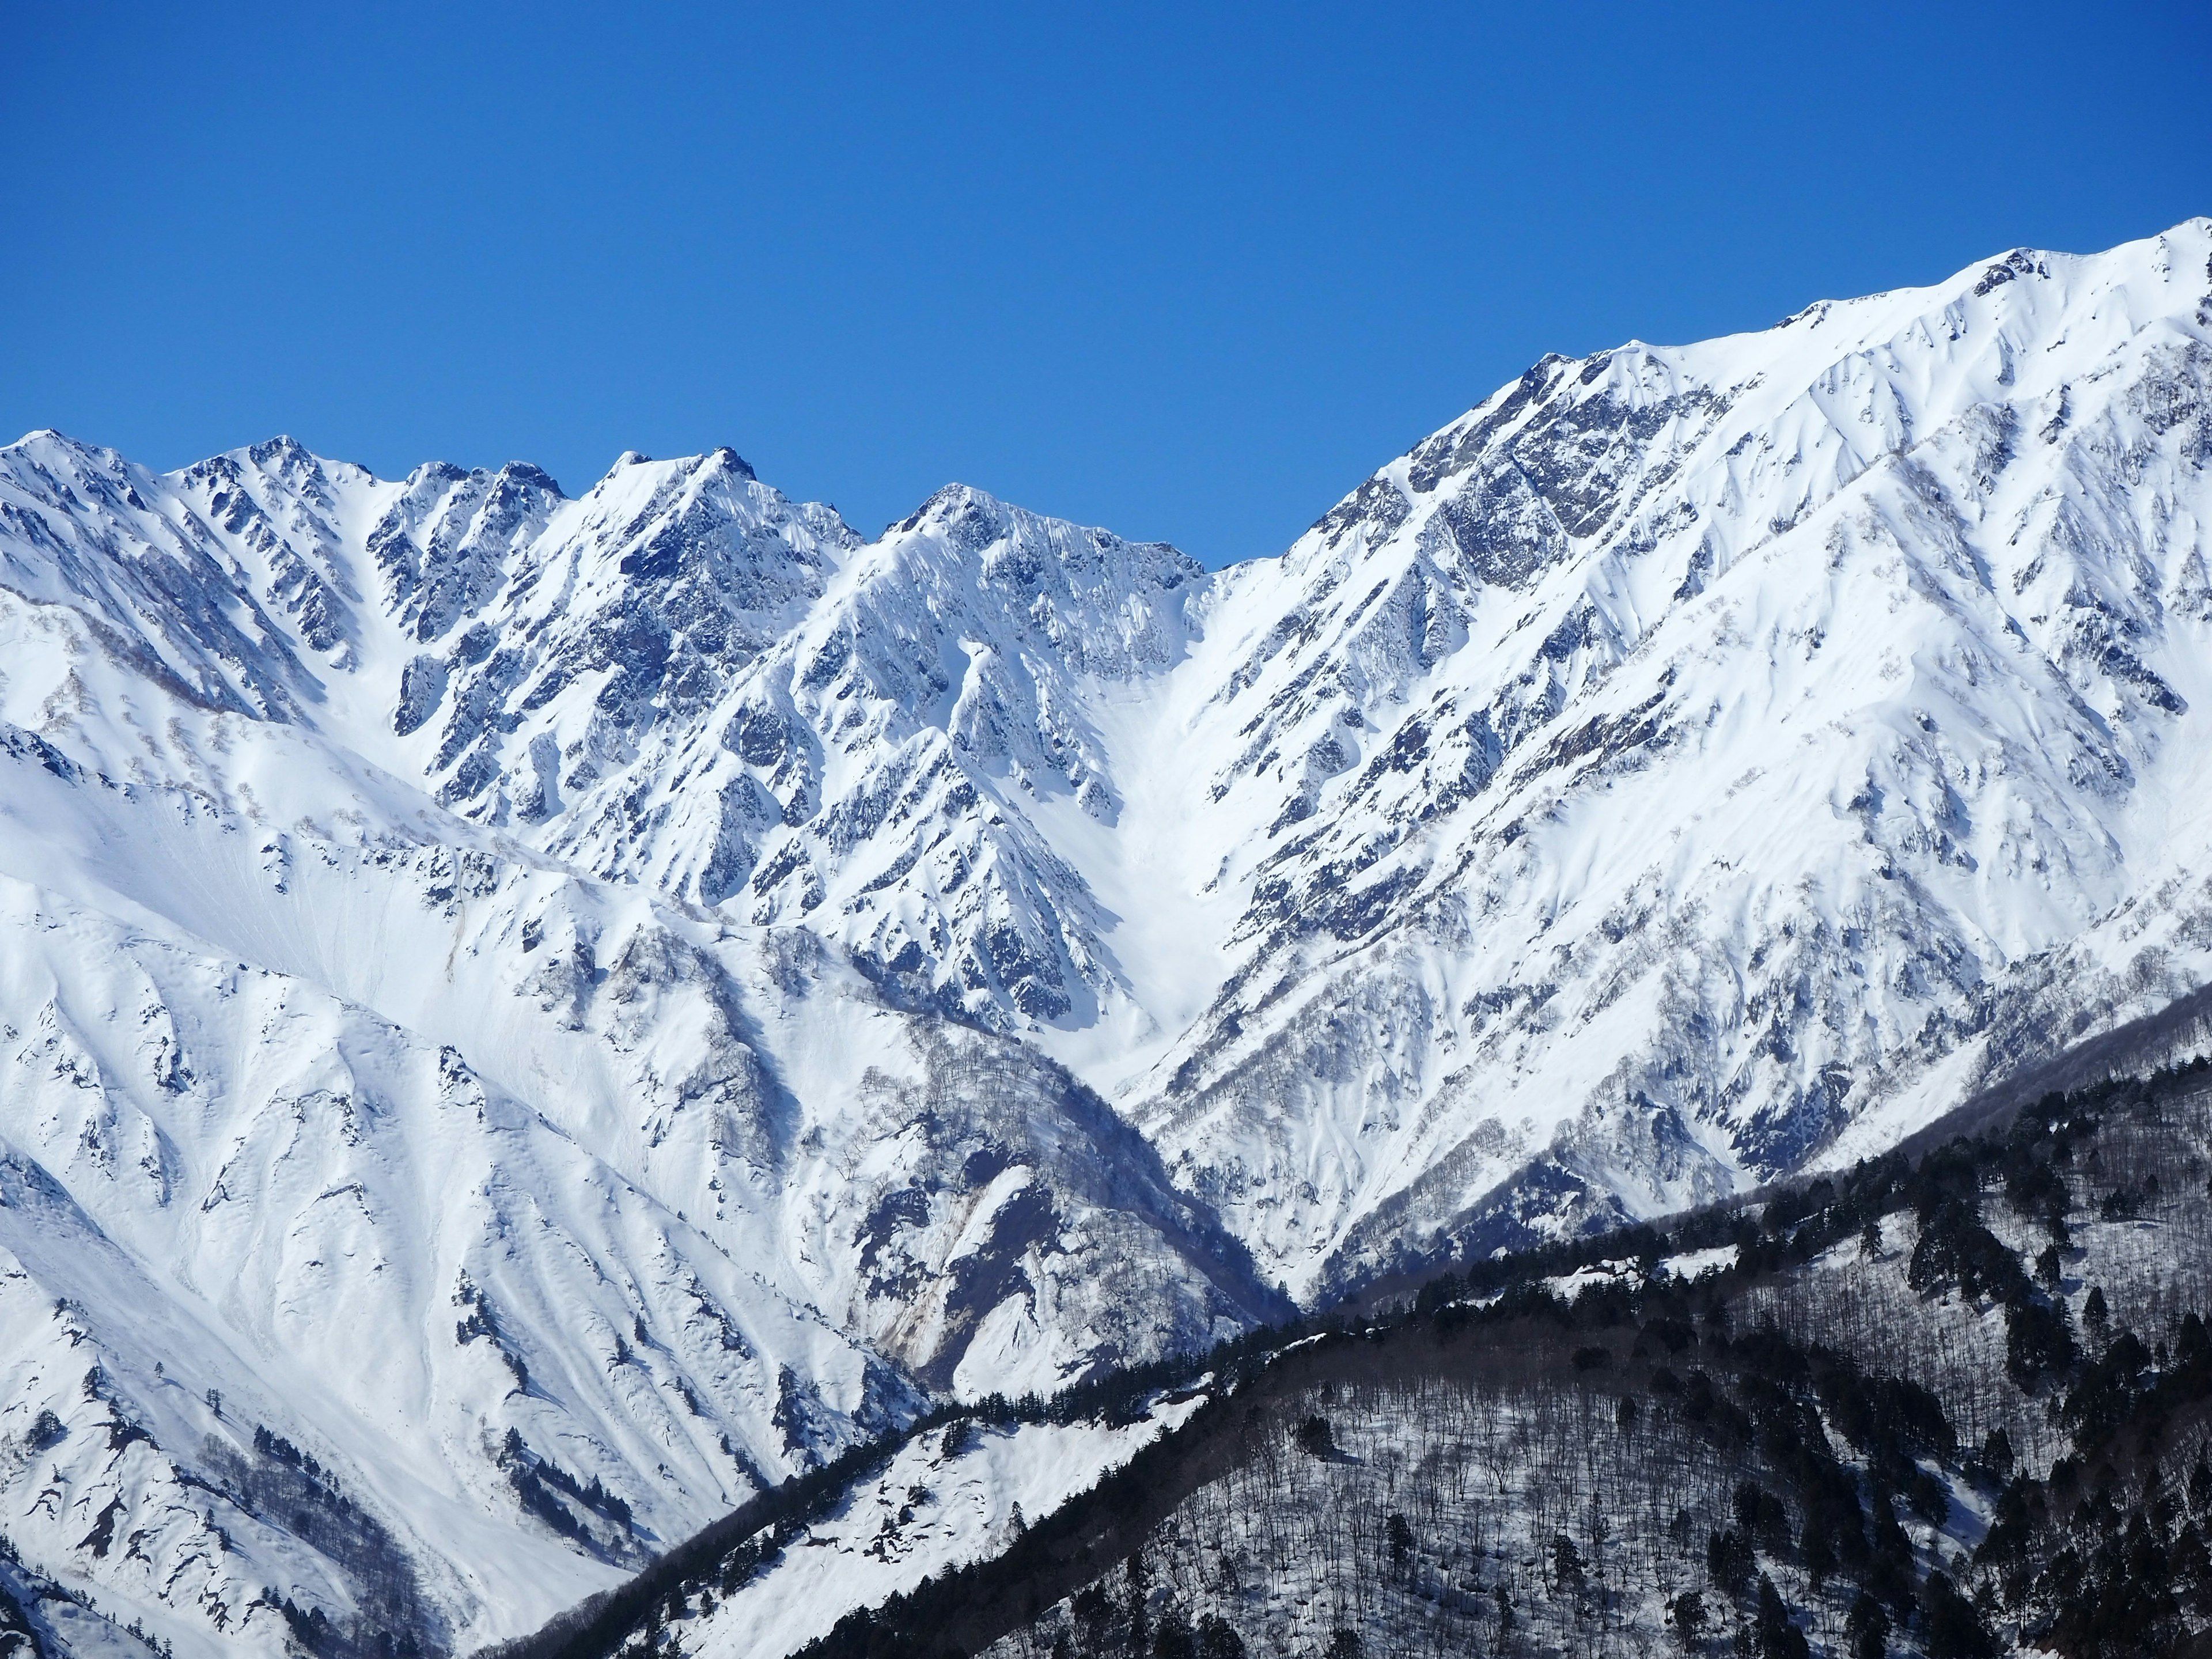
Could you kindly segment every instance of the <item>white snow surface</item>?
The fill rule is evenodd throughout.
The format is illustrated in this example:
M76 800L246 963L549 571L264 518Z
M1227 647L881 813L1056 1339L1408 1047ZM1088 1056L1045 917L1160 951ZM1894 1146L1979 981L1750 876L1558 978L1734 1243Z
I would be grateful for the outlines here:
M877 1480L856 1487L834 1516L811 1527L735 1594L674 1626L686 1652L704 1659L779 1659L830 1631L846 1613L913 1589L921 1580L1002 1552L1027 1524L1042 1519L1121 1466L1152 1440L1181 1425L1205 1402L1199 1395L1157 1404L1144 1419L1116 1427L1095 1420L1064 1425L1023 1423L1009 1430L980 1429L951 1457L944 1454L945 1431L933 1431L907 1443Z
M1732 1243L1696 1250L1663 1258L1656 1264L1658 1275L1693 1282L1709 1274L1730 1269L1736 1264L1739 1248Z
M1547 360L1363 483L1284 555L1209 575L1182 555L948 488L875 541L761 483L731 451L665 462L630 455L579 499L529 465L382 479L281 439L164 475L50 432L0 449L0 1525L38 1571L195 1652L277 1650L283 1600L347 1619L396 1594L426 1638L463 1647L523 1629L756 1490L947 1393L1048 1391L1097 1365L1200 1344L1279 1308L1422 1260L1668 1210L1888 1145L1978 1085L2203 984L2212 973L2212 220L2087 258L2018 250L1936 286L1815 306L1760 333ZM303 1480L340 1525L295 1527ZM331 1540L383 1539L398 1575Z

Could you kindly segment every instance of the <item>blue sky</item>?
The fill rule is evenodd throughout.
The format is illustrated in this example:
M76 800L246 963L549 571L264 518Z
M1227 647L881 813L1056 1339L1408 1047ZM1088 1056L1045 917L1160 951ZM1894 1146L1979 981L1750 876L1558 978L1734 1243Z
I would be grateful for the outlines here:
M538 461L579 493L627 447L668 455L730 442L790 494L832 501L870 533L953 478L1054 514L1179 543L1212 564L1278 550L1365 474L1544 354L1759 328L1815 298L1927 281L2016 243L2089 250L2212 211L2212 6L1779 5L754 7L10 6L0 44L0 428L54 426L164 468L281 431L391 475L426 459Z

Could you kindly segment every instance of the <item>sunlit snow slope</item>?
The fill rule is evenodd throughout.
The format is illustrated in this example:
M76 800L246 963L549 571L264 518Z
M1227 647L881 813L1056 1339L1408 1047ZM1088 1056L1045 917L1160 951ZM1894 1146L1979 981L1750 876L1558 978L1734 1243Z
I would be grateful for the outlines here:
M1365 1273L1446 1229L1480 1246L1606 1213L1662 1211L1802 1164L1855 1120L1905 1128L1978 1079L2205 981L2212 943L2211 744L2212 221L2091 258L2019 252L1936 287L1813 307L1759 335L1545 362L1368 481L1279 561L1237 568L1221 580L1168 729L1188 782L1164 810L1214 825L1230 968L1214 999L1126 1099L1181 1175L1301 1290Z
M0 1526L29 1567L190 1652L277 1651L294 1635L333 1652L381 1633L455 1649L524 1629L774 1480L908 1417L930 1392L1048 1391L1100 1365L1208 1341L1272 1310L1243 1255L1105 1103L1052 1061L1005 1036L896 1005L815 933L738 921L628 881L602 882L505 831L459 818L401 774L428 762L368 714L377 674L404 685L409 607L431 582L390 575L369 550L396 489L282 445L164 480L50 434L0 451ZM264 512L205 484L252 466L297 492ZM460 564L503 500L500 483L448 547Z
M578 499L529 465L382 480L281 439L165 476L48 432L0 450L0 1522L25 1564L192 1651L276 1650L289 1629L403 1628L457 1646L522 1628L759 1486L946 1393L1048 1390L1098 1365L1201 1342L1271 1311L1423 1258L1676 1206L1894 1139L1978 1082L2211 979L2212 221L2102 255L2014 252L1933 288L1816 306L1759 334L1546 361L1364 483L1280 557L1224 571L951 486L875 540L760 482L732 452L663 462L632 454Z

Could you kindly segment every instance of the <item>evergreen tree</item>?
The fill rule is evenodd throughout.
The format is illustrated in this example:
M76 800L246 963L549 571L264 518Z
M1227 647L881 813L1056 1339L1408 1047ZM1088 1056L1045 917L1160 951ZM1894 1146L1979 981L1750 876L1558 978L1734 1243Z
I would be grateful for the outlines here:
M1790 1618L1788 1608L1768 1576L1763 1573L1759 1577L1756 1631L1759 1659L1809 1659L1808 1639Z
M1551 1547L1551 1559L1553 1579L1558 1593L1565 1596L1579 1597L1586 1586L1585 1567L1580 1553L1571 1538L1564 1532L1553 1537Z
M1996 1645L1972 1603L1958 1592L1951 1579L1940 1570L1929 1572L1923 1591L1922 1606L1927 1659L1996 1659Z
M1403 1564L1411 1554L1415 1546L1415 1537L1409 1522L1402 1513L1394 1512L1388 1516L1387 1526L1388 1540L1394 1560Z
M1702 1595L1694 1589L1681 1593L1668 1603L1668 1620L1686 1650L1695 1651L1708 1624L1708 1616Z
M1851 1659L1886 1659L1890 1626L1889 1615L1880 1601L1863 1590L1855 1600L1845 1620Z
M1741 1597L1748 1585L1753 1565L1752 1551L1743 1534L1734 1529L1715 1530L1709 1536L1706 1556L1708 1573L1715 1585L1731 1599Z

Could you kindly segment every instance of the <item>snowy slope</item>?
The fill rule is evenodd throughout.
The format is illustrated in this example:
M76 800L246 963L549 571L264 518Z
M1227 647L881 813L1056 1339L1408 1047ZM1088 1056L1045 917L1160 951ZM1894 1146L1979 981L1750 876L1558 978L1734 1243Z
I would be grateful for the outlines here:
M61 569L54 508L24 509L0 614L7 677L0 694L0 1142L15 1186L1 1212L19 1340L0 1396L0 1434L13 1434L4 1528L33 1565L194 1651L283 1645L283 1601L334 1623L463 1646L521 1630L783 1474L903 1419L929 1389L1051 1389L1102 1364L1211 1340L1271 1306L1210 1219L1171 1190L1146 1146L1050 1060L989 1034L898 1012L814 934L760 929L592 879L503 834L458 818L379 765L405 756L332 738L389 640L357 611L319 647L257 598L250 563L147 474L58 440L34 439L9 459L73 520L97 583ZM334 555L319 568L362 588Z
M1675 349L1633 345L1580 362L1550 359L1369 481L1280 560L1228 573L1166 747L1212 757L1165 811L1223 827L1206 844L1236 901L1220 994L1125 1099L1182 1174L1301 1290L1356 1277L1438 1229L1495 1240L1613 1211L1657 1212L1796 1165L1855 1120L1902 1127L1984 1073L2206 980L2203 720L2211 698L2212 222L2088 259L2020 252L1934 288L1816 307L1766 332ZM2105 972L2072 983L2066 1022L1989 1028L2007 987L2064 984L2094 937ZM2124 938L2149 927L2164 953L2141 963Z
M734 453L621 462L577 499L529 465L381 479L280 439L163 476L51 433L0 448L0 1133L23 1204L3 1212L33 1364L4 1384L0 1436L95 1419L9 1477L7 1530L30 1564L198 1641L278 1640L262 1589L349 1618L377 1575L304 1534L216 1515L299 1471L253 1446L264 1425L391 1540L425 1637L471 1640L518 1628L751 1489L913 1409L925 1391L1047 1390L1097 1365L1204 1341L1276 1308L1263 1282L1313 1298L1423 1256L1668 1208L1892 1141L1984 1079L2212 979L2212 750L2198 728L2212 705L2212 221L2099 256L2014 252L1933 287L1816 306L1760 334L1544 362L1365 482L1284 555L1209 576L1182 556L949 487L875 541L763 483ZM160 1573L96 1522L169 1515ZM104 1393L64 1372L90 1344Z
M1202 1394L1158 1403L1135 1422L1019 1423L1004 1428L962 1424L919 1436L902 1448L874 1480L856 1485L836 1511L768 1557L716 1601L690 1602L672 1626L685 1651L707 1659L779 1659L829 1632L846 1613L910 1590L926 1578L998 1554L1027 1524L1047 1516L1127 1461L1143 1446L1185 1421L1205 1402Z

